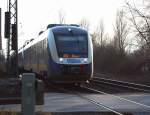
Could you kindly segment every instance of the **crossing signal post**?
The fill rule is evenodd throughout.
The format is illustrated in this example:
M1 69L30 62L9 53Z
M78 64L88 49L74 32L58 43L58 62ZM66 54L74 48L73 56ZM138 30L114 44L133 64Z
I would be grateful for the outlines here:
M5 12L5 37L7 40L7 60L6 64L7 74L9 71L9 61L10 47L9 45L10 41L10 12Z
M5 12L5 38L9 39L10 35L10 12Z
M17 36L17 28L16 24L12 24L12 32L11 45L12 50L16 50L17 48L17 42L16 44L17 38L16 40Z

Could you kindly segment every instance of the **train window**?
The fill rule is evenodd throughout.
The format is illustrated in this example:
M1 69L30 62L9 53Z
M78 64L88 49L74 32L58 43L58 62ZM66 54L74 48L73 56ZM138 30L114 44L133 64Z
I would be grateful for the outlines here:
M32 62L36 63L36 45L32 46L34 47L34 61Z
M24 50L24 62L26 65L27 56L27 52L28 51Z
M45 56L44 45L45 41L44 40L42 41L43 45L43 56Z
M31 53L30 51L31 55L31 64L33 61L33 54L34 56L33 51L33 46L31 44Z
M29 49L27 49L27 65L29 61Z
M47 49L47 38L45 38L44 41L44 52L45 56L44 54L45 58L46 60L47 55L47 51L46 53Z
M31 47L29 47L28 51L29 49L29 64L31 64Z
M43 58L43 40L39 42L39 62L40 60L40 63Z
M47 37L45 40L45 48L47 48Z
M87 37L86 35L74 36L58 35L60 36L56 36L56 44L59 57L64 57L65 59L66 55L69 55L69 57L79 57L83 58L88 57L88 42ZM65 58L64 56L65 54Z
M36 47L34 43L33 50L33 54L34 52L33 57L33 63L36 63Z

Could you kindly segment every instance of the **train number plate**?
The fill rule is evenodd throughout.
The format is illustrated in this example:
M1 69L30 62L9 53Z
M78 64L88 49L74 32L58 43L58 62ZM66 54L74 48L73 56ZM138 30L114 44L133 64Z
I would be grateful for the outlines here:
M67 62L70 63L80 63L82 62L78 59L67 59Z

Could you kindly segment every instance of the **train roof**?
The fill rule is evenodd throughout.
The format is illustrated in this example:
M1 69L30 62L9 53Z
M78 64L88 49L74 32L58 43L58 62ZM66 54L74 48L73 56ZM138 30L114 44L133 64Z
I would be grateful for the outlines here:
M68 26L81 27L79 25L75 24L49 24L47 27L47 29L60 26Z
M70 34L70 32L74 34L74 35L87 34L87 30L83 29L81 26L74 24L68 24L70 25L62 24L52 24L48 25L49 28L47 29L51 29L53 33L54 32L56 34Z
M20 53L22 50L27 48L31 46L31 41L32 43L32 45L44 38L45 37L42 38L43 35L48 34L49 30L48 29L51 29L53 33L54 32L56 34L67 34L71 32L75 35L86 34L87 34L87 31L85 29L81 28L82 27L76 24L49 24L47 27L47 30L46 31L42 31L39 33L38 40L37 38L35 39L31 39L26 42L19 50Z
M20 47L18 51L19 53L23 51L22 50L28 49L30 47L40 41L46 38L42 36L47 36L48 32L48 30L45 31L43 31L43 33L36 38L34 40L33 38L29 40L28 39L26 43L25 41L25 43L21 48Z

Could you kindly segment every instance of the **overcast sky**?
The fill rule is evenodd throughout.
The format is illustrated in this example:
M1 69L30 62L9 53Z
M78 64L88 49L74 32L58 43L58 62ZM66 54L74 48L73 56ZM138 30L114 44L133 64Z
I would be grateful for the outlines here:
M105 28L105 29L108 33L112 34L113 30L113 24L115 20L116 12L119 9L124 5L124 0L18 0L18 15L19 39L19 47L26 40L31 38L35 38L38 34L38 32L45 29L48 24L53 23L59 23L59 12L63 12L62 13L65 17L66 23L79 23L83 18L88 20L90 24L90 30L93 31L95 27L96 29L97 24L99 24L100 20L103 20ZM1 6L3 12L7 10L7 0L0 0L0 8ZM2 25L4 25L3 22ZM2 36L3 38L3 33Z

